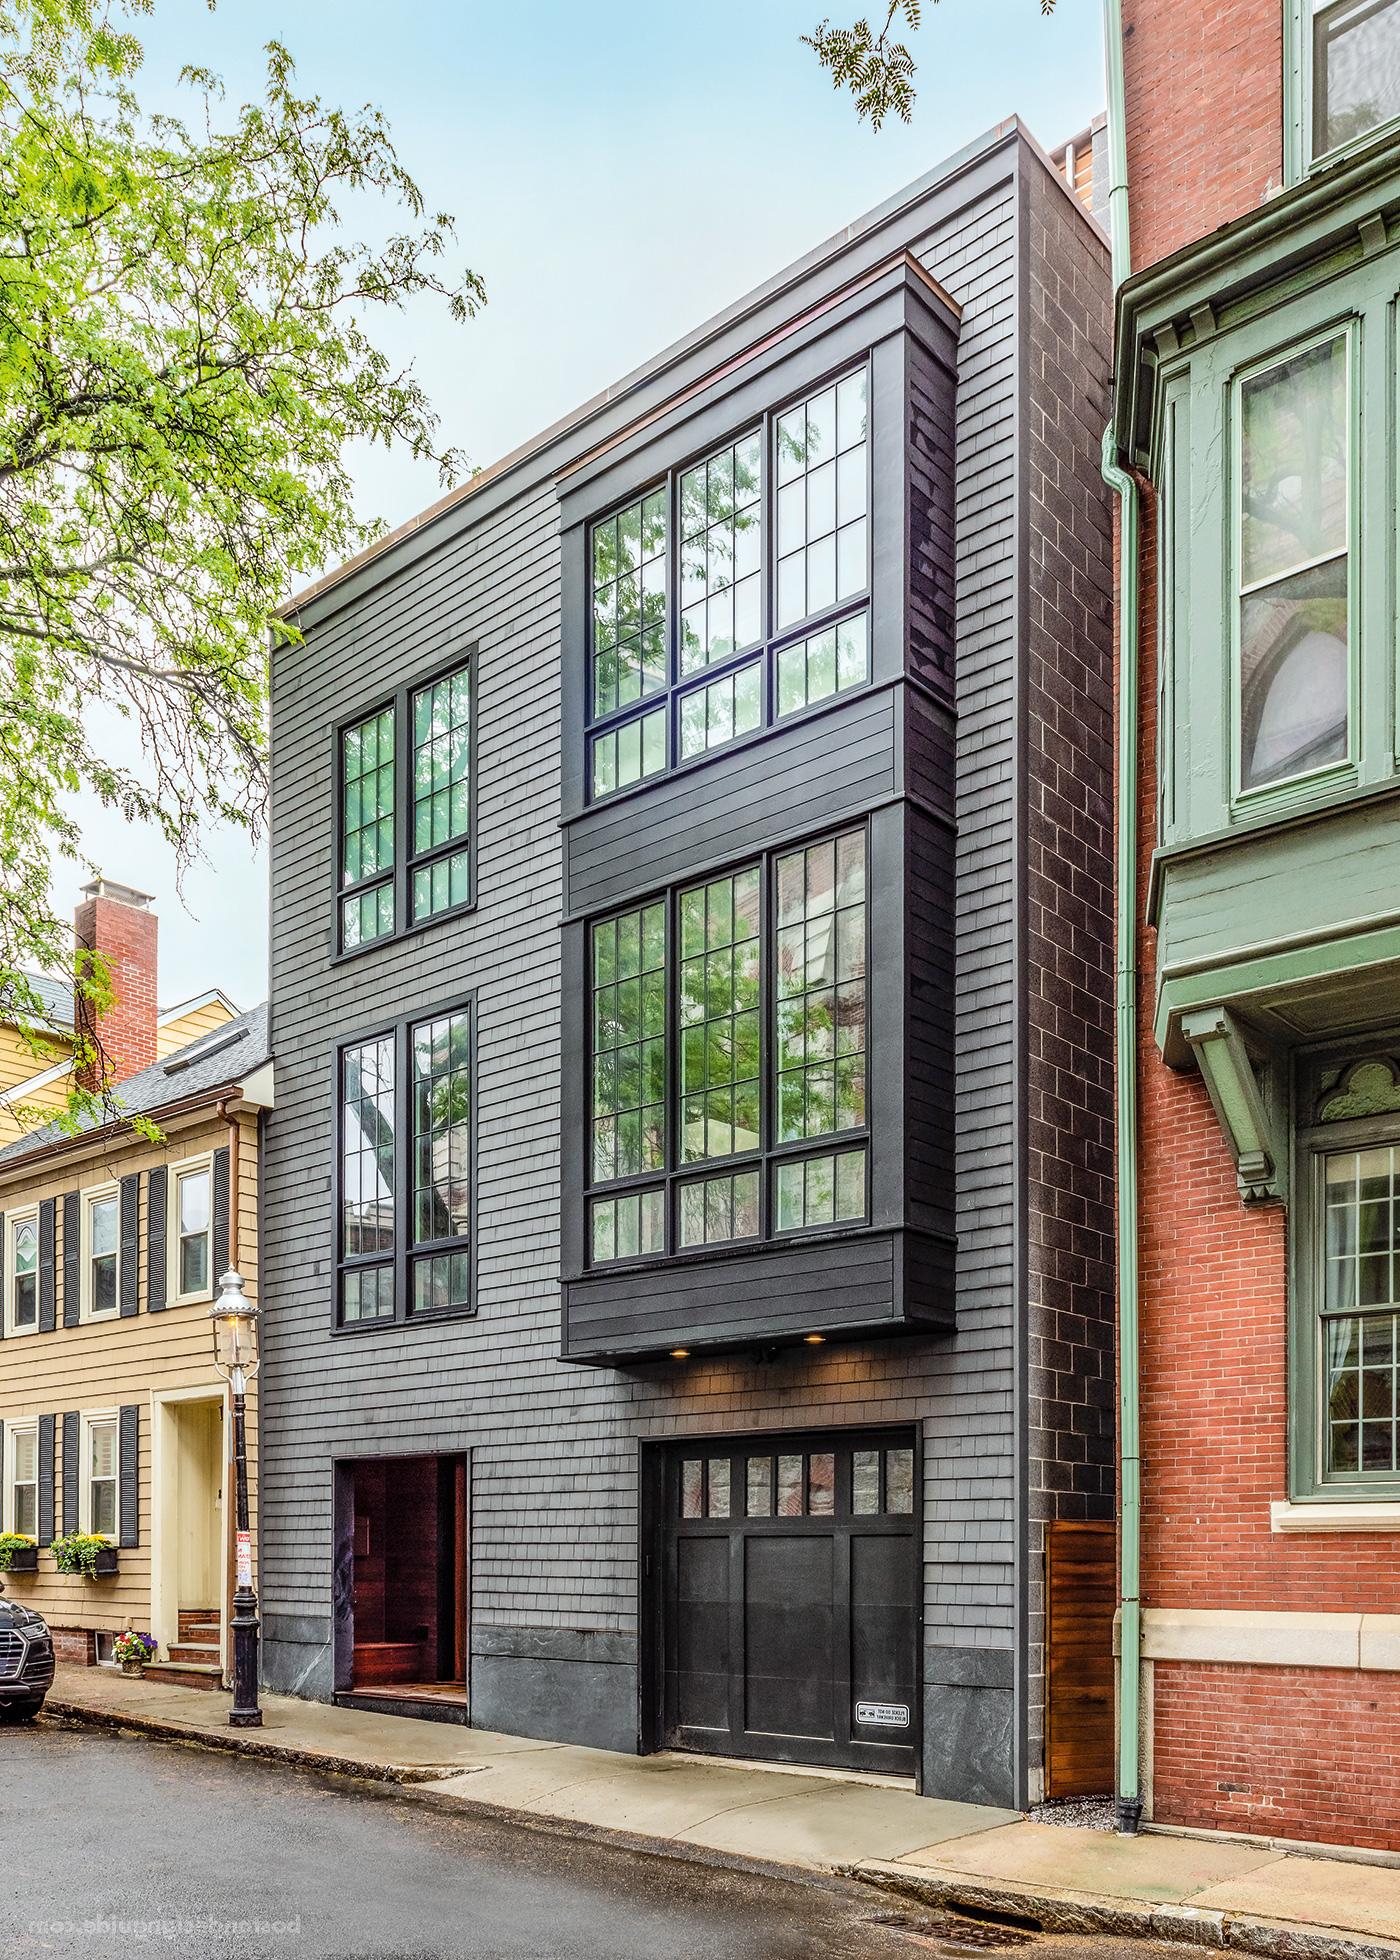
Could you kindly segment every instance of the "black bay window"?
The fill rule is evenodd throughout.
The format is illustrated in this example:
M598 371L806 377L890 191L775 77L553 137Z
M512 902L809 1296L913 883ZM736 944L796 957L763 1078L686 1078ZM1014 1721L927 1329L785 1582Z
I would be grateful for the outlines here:
M343 1328L471 1311L473 1168L471 1007L466 1004L347 1042L340 1050L338 1112L337 1322Z
M338 840L336 946L348 954L469 907L473 897L473 662L469 656L443 672L399 690L395 696L340 727L336 739Z
M868 368L864 363L784 409L770 415L589 527L588 796L595 803L702 759L870 679L868 616L870 468Z
M860 825L801 845L769 851L733 870L690 883L592 924L589 930L590 1053L589 1256L594 1267L863 1224L867 1218L867 831Z

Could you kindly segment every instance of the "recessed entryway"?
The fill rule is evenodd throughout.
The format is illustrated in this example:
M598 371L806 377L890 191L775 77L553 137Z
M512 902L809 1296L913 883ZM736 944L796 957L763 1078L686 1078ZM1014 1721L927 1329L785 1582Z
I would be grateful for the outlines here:
M200 1390L167 1392L153 1397L153 1460L152 1631L160 1646L162 1665L190 1678L192 1684L217 1686L225 1671L224 1629L228 1565L224 1521L225 1408L222 1398Z
M658 1745L728 1757L909 1775L914 1771L918 1738L917 1459L913 1432L884 1431L704 1441L669 1447L653 1459L655 1613L659 1614L655 1740Z
M337 1698L396 1712L465 1720L467 1700L467 1463L461 1455L365 1459L338 1466L339 1548L337 1566Z

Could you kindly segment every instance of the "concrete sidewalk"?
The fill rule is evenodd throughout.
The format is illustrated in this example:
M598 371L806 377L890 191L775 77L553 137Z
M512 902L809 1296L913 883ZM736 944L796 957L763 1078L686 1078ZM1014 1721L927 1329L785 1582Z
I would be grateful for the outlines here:
M230 1731L224 1694L126 1678L105 1668L61 1668L47 1706L50 1714L398 1785L420 1800L514 1815L535 1825L663 1842L674 1855L841 1872L928 1903L1028 1921L1050 1930L1111 1932L1277 1955L1400 1955L1400 1866L1315 1855L1266 1844L1147 1833L1135 1839L1032 1821L1012 1811L923 1798L885 1779L752 1767L668 1754L641 1758L275 1696L265 1696L262 1730Z

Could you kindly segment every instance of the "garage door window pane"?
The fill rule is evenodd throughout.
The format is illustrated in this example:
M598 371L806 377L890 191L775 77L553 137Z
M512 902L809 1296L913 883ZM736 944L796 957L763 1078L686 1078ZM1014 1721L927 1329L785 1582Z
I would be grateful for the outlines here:
M803 1509L802 1475L803 1461L801 1456L784 1456L778 1458L777 1512L779 1516L790 1517L802 1515Z
M831 1515L834 1511L834 1455L830 1453L817 1453L808 1458L808 1509L812 1515Z
M768 1457L750 1457L747 1462L746 1487L746 1515L750 1517L770 1516L772 1511L772 1459Z
M913 1514L913 1449L887 1450L885 1457L886 1489L886 1511L895 1514Z
M728 1518L730 1514L730 1460L726 1457L709 1459L707 1467L707 1512L711 1518Z
M681 1465L681 1515L685 1518L700 1518L703 1514L704 1482L704 1465L702 1459L687 1459Z
M852 1458L852 1510L855 1515L877 1515L880 1509L880 1452L872 1450L854 1452Z

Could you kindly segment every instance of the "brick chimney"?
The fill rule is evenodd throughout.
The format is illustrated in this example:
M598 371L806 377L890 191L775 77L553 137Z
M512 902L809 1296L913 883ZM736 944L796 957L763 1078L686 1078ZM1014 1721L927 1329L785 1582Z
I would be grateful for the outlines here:
M75 947L95 951L106 960L114 999L112 1006L96 1017L95 1026L89 1026L90 1009L82 1000L77 1003L78 1026L99 1044L113 1083L123 1081L156 1061L158 923L151 895L101 877L84 886L74 917ZM97 1090L99 1063L83 1071L84 1086Z

